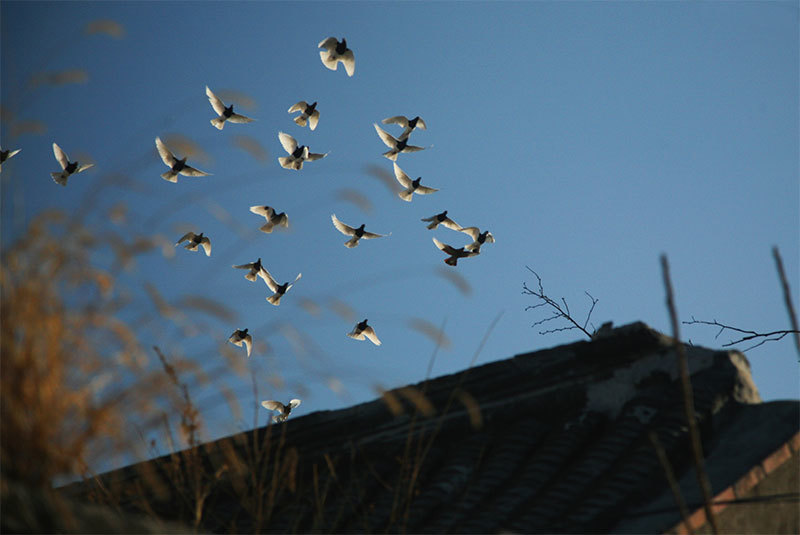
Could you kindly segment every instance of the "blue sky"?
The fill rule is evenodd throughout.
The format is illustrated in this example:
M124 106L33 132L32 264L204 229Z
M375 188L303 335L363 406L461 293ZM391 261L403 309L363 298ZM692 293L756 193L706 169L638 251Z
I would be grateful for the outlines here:
M341 407L376 397L376 387L390 388L424 379L436 344L408 324L414 317L442 327L453 345L436 351L433 377L468 367L493 321L500 317L476 359L480 364L581 339L577 330L543 336L531 324L547 316L521 291L523 282L536 284L526 265L539 272L551 297L564 297L581 320L590 306L584 290L599 299L591 323L643 321L664 332L670 332L659 263L661 252L669 256L680 319L716 319L738 327L765 330L790 328L771 254L773 244L782 252L797 309L800 230L798 178L798 8L796 2L648 3L398 3L2 2L2 104L17 120L45 122L46 133L12 138L8 112L2 122L2 147L24 149L3 170L2 222L4 246L40 211L56 207L68 212L85 209L85 199L116 173L128 176L129 186L100 189L88 218L97 229L116 229L105 215L116 203L125 203L133 229L175 240L188 228L212 237L212 257L179 249L171 260L156 250L141 257L124 282L138 293L143 312L153 309L142 288L148 280L171 302L199 293L236 311L235 322L191 314L203 326L196 336L183 338L175 326L150 324L139 333L143 342L191 358L209 371L229 364L218 348L235 328L248 327L256 340L269 343L248 360L236 347L245 375L227 374L213 378L234 391L247 410L242 420L232 418L215 384L194 386L208 418L209 439L252 426L250 371L255 374L260 399L303 397L297 414ZM369 165L392 173L372 124L392 115L423 116L429 130L413 132L411 142L432 148L398 157L400 168L440 191L405 204L372 174ZM757 385L766 400L798 397L798 358L789 339L747 352ZM419 219L446 210L461 225L491 230L497 241L450 269L430 238L461 246L468 237L447 229L428 230ZM185 135L207 152L208 160L188 160L214 176L164 181L153 138ZM222 97L234 90L251 98L256 106L236 108L258 121L217 130L208 123L214 115L203 91L207 84ZM264 284L250 283L232 266L259 258L280 283L304 275L277 308L267 304ZM297 172L280 168L279 130L330 156ZM328 36L345 37L356 56L355 77L325 69L316 45ZM60 188L48 175L57 168L50 146L54 140L73 158L88 154L97 165ZM347 249L330 221L331 212L347 223L392 236ZM258 233L262 221L247 210L254 204L268 204L290 215L291 232ZM85 69L87 82L27 90L25 84L35 73ZM315 132L295 125L286 110L300 99L319 102L320 122ZM710 327L682 325L682 337L715 348L730 339ZM384 343L379 347L346 338L355 321L367 317ZM110 18L125 28L125 38L83 34L87 22ZM262 163L235 144L238 135L251 136L270 153ZM341 197L343 191L357 190L373 204L370 214ZM455 270L472 285L467 296L440 273ZM333 313L331 299L343 301L356 313L351 322ZM321 306L316 317L300 306L308 299Z

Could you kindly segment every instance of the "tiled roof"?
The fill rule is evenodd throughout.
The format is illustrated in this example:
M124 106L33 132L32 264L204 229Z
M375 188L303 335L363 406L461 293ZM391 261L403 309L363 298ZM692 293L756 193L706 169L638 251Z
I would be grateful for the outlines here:
M615 329L597 339L520 355L389 392L375 401L336 411L322 411L213 442L202 447L203 468L208 475L226 470L205 499L202 527L210 531L341 532L405 531L410 532L653 532L673 528L681 519L649 435L653 432L666 453L693 513L700 501L689 446L672 340L639 322ZM761 403L744 355L686 345L694 394L695 410L703 440L708 472L715 495L732 485L798 432L800 402ZM181 491L168 483L150 500L152 508L169 519L182 519L175 497ZM142 479L141 464L104 475L105 487L131 488ZM148 472L167 482L170 456L146 463ZM136 498L121 501L124 508L135 509ZM77 485L70 492L86 493L86 487Z

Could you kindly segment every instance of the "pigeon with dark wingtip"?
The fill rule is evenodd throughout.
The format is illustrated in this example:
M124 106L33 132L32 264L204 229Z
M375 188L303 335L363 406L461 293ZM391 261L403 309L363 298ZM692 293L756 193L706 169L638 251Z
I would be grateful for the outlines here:
M346 334L349 337L358 340L363 340L368 339L377 346L382 345L372 326L367 325L367 319L357 323L351 332Z
M473 239L473 243L465 246L465 250L475 250L479 251L482 245L487 242L491 244L495 242L494 236L488 231L480 232L479 227L465 227L458 229L458 230L467 234Z
M373 125L380 138L390 150L383 153L383 156L395 162L399 153L407 153L420 151L426 149L423 147L408 145L407 139L398 139L382 129L376 124Z
M287 282L283 284L278 284L272 276L266 269L262 267L261 270L262 277L267 285L273 293L273 295L266 298L266 300L275 306L279 306L282 296L302 277L302 273L299 273L296 278L292 283Z
M280 165L284 168L298 170L302 169L304 161L314 161L325 157L329 153L311 153L307 146L302 145L298 146L297 141L290 135L279 131L279 140L284 149L291 156L278 158Z
M239 347L245 346L248 358L251 354L252 344L252 336L248 333L248 329L246 328L242 330L237 329L229 338L228 341L233 344Z
M311 131L315 130L319 120L320 112L316 109L317 103L316 101L309 105L304 101L301 100L288 109L288 113L301 112L301 114L293 118L294 122L303 128L307 123Z
M68 178L73 174L82 172L94 166L94 164L88 164L80 165L78 161L70 162L66 154L54 141L52 146L55 158L62 168L62 172L51 172L51 176L55 182L63 186L66 186Z
M430 222L427 228L430 229L435 229L440 224L445 227L454 230L459 231L462 227L455 222L447 216L448 212L446 209L445 211L430 217L426 218L422 218L421 221Z
M158 152L164 164L170 168L169 172L162 173L161 177L165 180L176 183L178 174L191 177L196 177L209 176L209 173L199 170L186 164L187 157L178 160L169 149L164 144L159 137L155 137L155 141Z
M439 190L435 188L420 185L421 177L412 180L395 162L393 165L395 175L398 182L406 189L398 193L398 195L403 201L411 202L413 193L422 194L430 194Z
M364 230L366 224L362 224L357 228L348 225L342 222L333 213L331 217L334 226L338 231L347 236L351 236L351 239L344 243L345 246L349 248L353 248L357 246L359 241L361 238L368 239L378 238L388 236L370 232Z
M239 124L252 122L255 120L248 117L234 112L232 104L226 107L223 101L220 99L206 85L206 94L211 105L214 110L218 115L217 118L210 120L211 124L220 130L222 130L226 121Z
M2 170L2 164L6 162L9 159L14 156L21 151L21 149L11 150L4 150L0 149L0 173Z
M175 244L176 247L185 241L189 242L183 247L186 249L192 251L197 251L199 246L202 246L207 257L211 255L211 243L209 238L202 233L198 234L192 232L188 232L180 238Z
M259 228L262 232L268 233L272 233L275 226L281 226L285 228L289 228L289 219L285 212L277 213L271 206L262 206L259 205L255 206L251 206L250 211L255 214L263 216L266 220L266 223Z
M273 415L273 421L277 423L285 421L288 417L293 409L301 404L301 399L292 399L286 404L273 400L268 400L262 401L261 405L268 410L277 411L278 414Z
M441 242L434 237L433 240L436 246L450 256L444 260L445 263L452 266L456 266L458 259L478 255L480 251L471 251L467 250L463 247L457 249Z
M425 122L421 117L417 116L412 119L409 119L404 116L394 116L382 120L382 124L396 124L400 126L404 129L402 133L399 137L399 139L406 139L416 127L425 130L427 129Z
M324 48L325 50L319 52L322 63L330 70L337 70L339 61L343 64L349 77L353 76L355 68L355 60L353 52L347 47L347 43L344 37L340 42L334 37L329 37L319 43L318 48Z
M245 278L251 282L255 282L259 276L263 278L266 283L267 280L264 269L261 263L261 258L259 257L257 261L241 265L234 265L231 267L238 269L245 269L249 270L247 274L245 274Z

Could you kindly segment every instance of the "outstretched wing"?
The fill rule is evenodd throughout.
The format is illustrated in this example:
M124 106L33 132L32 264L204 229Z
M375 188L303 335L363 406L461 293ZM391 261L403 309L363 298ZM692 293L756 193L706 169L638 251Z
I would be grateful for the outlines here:
M155 141L158 152L164 164L171 168L178 161L175 157L164 144L159 137L155 137Z
M76 171L76 173L79 173L84 171L94 166L96 164L92 163L88 163L90 164L84 164L79 166L79 167Z
M195 238L196 234L190 231L183 235L175 244L176 246L179 245L185 241L189 240L193 240Z
M383 130L376 124L374 124L375 129L379 136L386 146L392 149L396 148L398 141L397 139L387 132Z
M453 220L448 217L441 221L440 224L441 225L452 230L460 231L463 228Z
M425 147L416 146L410 145L406 145L406 147L400 152L406 153L411 152L415 152L425 150Z
M255 119L236 113L233 113L228 119L229 122L238 124L249 123L254 121Z
M61 148L54 142L52 146L55 158L61 166L63 170L68 166L69 162L67 156Z
M225 110L225 106L222 100L217 97L210 89L207 85L206 87L206 94L211 105L214 110L218 115L222 115Z
M355 228L343 223L333 213L331 218L334 225L336 229L340 232L345 235L352 236L355 234Z
M295 139L290 135L279 131L278 137L281 144L285 151L291 154L297 149L297 143Z
M261 405L268 410L279 411L283 412L285 408L283 404L277 401L271 400L262 401Z
M314 153L308 152L306 157L305 155L305 159L309 161L313 161L321 159L327 156L329 154L327 153Z
M272 218L275 212L274 209L269 206L262 206L256 205L258 206L251 206L249 210L253 213L264 217L268 219L268 220Z
M355 59L352 50L348 49L338 58L342 62L349 77L351 77L354 75L355 65Z
M300 405L302 400L294 398L296 399L292 399L289 403L289 407L293 409Z
M308 120L309 124L309 128L313 131L317 126L319 120L320 114L318 110L314 110L314 112L309 116Z
M433 238L433 240L436 246L441 250L446 253L450 255L455 255L457 251L452 246L445 244L441 242L435 238Z
M334 37L330 37L326 39L325 39L319 43L318 48L324 48L328 50L336 49L334 48L338 45L338 40Z
M439 191L438 189L426 186L422 186L420 185L413 191L418 194L430 194L434 192Z
M480 233L480 231L478 227L464 227L455 230L458 230L464 233L469 235L472 239L473 241L477 239Z
M366 231L365 231L362 236L363 239L372 239L376 238L385 237L391 234L383 235Z
M212 247L211 246L211 242L209 238L204 236L201 240L200 244L203 248L205 252L206 256L210 256Z
M307 104L306 102L302 100L292 106L288 109L288 113L291 113L299 111L303 111L307 108Z
M397 180L403 188L408 188L412 186L412 181L408 175L395 163L393 163L394 172Z
M259 274L263 279L272 292L277 292L279 286L275 280L270 273L266 269L262 267L261 271Z
M381 342L372 327L368 325L361 333L368 338L374 345L380 346Z
M211 174L186 165L178 172L182 175L192 177L197 177L208 176Z
M407 128L409 123L408 119L404 116L394 116L382 120L382 124L395 124L399 125L404 128Z

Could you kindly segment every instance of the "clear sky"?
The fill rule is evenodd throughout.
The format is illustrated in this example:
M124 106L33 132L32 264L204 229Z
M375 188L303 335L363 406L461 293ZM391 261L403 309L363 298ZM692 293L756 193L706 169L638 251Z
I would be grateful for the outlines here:
M800 231L798 179L798 6L796 2L661 3L516 2L512 3L42 2L2 1L2 147L24 149L2 169L2 244L7 245L43 209L81 211L92 193L88 221L101 231L120 229L106 215L111 207L124 202L132 229L174 241L189 229L212 237L212 257L178 248L173 259L156 250L140 257L125 279L145 315L155 310L143 288L149 281L172 303L194 294L217 300L237 314L228 321L189 311L200 328L190 337L171 324L150 323L139 331L143 344L190 357L209 371L231 364L218 348L236 328L249 328L258 344L249 360L234 346L242 374L215 375L213 384L192 387L209 420L208 439L252 427L252 371L260 399L302 397L298 415L373 399L377 390L424 380L433 354L432 377L466 368L499 315L475 362L479 364L582 339L576 330L542 336L532 324L548 315L522 292L522 283L536 284L526 265L539 273L550 296L566 299L574 315L583 320L590 305L585 290L598 299L591 323L640 321L670 333L658 255L668 254L680 319L714 319L747 329L769 330L790 328L770 248L779 246L797 303ZM372 124L392 115L422 116L429 128L412 132L411 143L431 148L397 158L401 169L441 191L403 203L374 174L393 171ZM757 385L766 400L798 397L798 357L789 338L747 352ZM427 230L420 220L444 210L461 225L491 230L497 241L451 269L431 238L460 247L471 240L449 229ZM188 161L214 175L165 182L153 138L188 137L208 155ZM215 116L204 93L206 84L220 95L249 96L253 105L235 107L258 121L217 131L208 121ZM266 302L267 289L230 267L260 258L280 283L304 275L276 308ZM316 45L328 36L345 37L357 60L354 77L323 67ZM328 157L295 171L280 168L279 130ZM54 140L74 159L88 155L96 167L71 178L64 189L52 181ZM332 212L348 224L391 235L348 250L330 220ZM288 213L291 231L260 234L262 219L247 210L260 203ZM286 110L300 100L317 101L322 116L315 132L295 125ZM31 76L76 69L89 75L84 82L29 89ZM710 327L682 325L682 336L696 344L717 348L731 338ZM383 342L381 348L345 337L357 320L368 318ZM452 345L435 352L435 343L411 325L415 318L443 328ZM87 23L110 18L125 28L124 38L84 34ZM240 421L230 415L218 385L232 389L247 410ZM15 121L42 121L46 132L12 137ZM269 152L262 162L236 144L246 135ZM467 295L441 273L458 272L472 287ZM347 304L356 314L349 320L335 313L332 299ZM354 190L371 202L369 213L350 200ZM101 187L122 174L126 186ZM267 410L259 410L258 425L267 422Z

